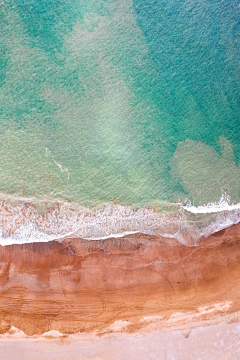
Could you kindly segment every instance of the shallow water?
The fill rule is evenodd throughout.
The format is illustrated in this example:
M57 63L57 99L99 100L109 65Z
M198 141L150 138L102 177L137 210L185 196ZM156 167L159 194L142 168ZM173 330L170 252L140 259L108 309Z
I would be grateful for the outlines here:
M151 231L173 236L182 242L182 222L187 229L194 227L190 235L198 243L202 236L221 229L239 221L240 185L239 157L240 153L239 50L239 4L235 0L230 3L205 1L164 1L146 2L141 0L107 1L64 0L38 1L3 0L0 5L0 27L1 33L0 60L0 183L1 199L15 208L14 218L2 215L2 242L47 240L78 231L80 237L97 238L138 231ZM189 219L182 205L194 213L205 212L214 214ZM30 216L17 215L34 205ZM47 220L47 211L56 215L52 223ZM92 220L75 220L84 217L87 212ZM210 212L208 204L219 209ZM115 211L115 221L111 215Z

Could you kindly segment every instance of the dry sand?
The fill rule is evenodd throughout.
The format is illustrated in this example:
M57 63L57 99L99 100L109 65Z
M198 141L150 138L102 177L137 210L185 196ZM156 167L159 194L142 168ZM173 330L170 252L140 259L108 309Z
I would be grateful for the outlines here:
M105 337L88 340L78 335L71 335L67 337L52 339L41 337L35 339L6 337L0 339L0 358L6 360L11 360L15 359L24 360L240 360L240 323L234 323L229 324L222 322L217 324L204 327L199 327L192 329L179 330L166 332L155 332L144 336L134 335L123 335L119 334L114 337Z

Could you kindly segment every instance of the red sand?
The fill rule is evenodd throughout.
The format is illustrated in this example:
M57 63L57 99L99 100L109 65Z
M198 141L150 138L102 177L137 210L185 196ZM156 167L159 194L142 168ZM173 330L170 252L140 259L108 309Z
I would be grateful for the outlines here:
M126 333L136 333L152 330L158 316L158 329L183 328L201 323L214 323L220 317L233 314L240 308L240 284L239 280L240 268L240 223L204 239L201 245L194 247L187 247L174 242L170 245L166 245L166 239L159 237L139 234L129 235L123 238L97 241L86 241L79 239L66 239L61 243L54 241L46 243L37 243L0 247L0 332L5 333L12 326L24 331L28 335L41 334L50 330L58 330L64 334L80 332L87 334L97 331L101 334L109 334L120 329Z

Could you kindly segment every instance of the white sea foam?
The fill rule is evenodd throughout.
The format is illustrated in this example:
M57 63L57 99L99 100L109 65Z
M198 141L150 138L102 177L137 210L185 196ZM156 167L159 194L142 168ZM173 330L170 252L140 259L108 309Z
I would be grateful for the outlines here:
M62 234L56 235L50 235L36 229L35 225L31 223L28 225L21 225L11 236L7 237L3 236L3 232L1 228L0 231L0 245L4 246L8 245L17 244L31 243L40 242L47 242L55 240L58 240L69 236L72 235L72 232L61 235Z
M125 236L128 235L139 233L149 234L154 234L154 232L146 230L138 230L134 231L125 231L121 233L115 233L104 236L95 237L83 238L86 240L102 240L112 238L120 238Z
M240 203L236 204L230 205L227 203L223 203L219 204L209 204L205 206L197 206L199 207L191 206L186 206L184 207L186 210L191 212L195 214L203 214L221 212L226 211L239 210L240 208Z
M92 211L88 209L84 209L72 212L67 208L63 206L59 209L50 211L45 215L40 214L34 207L26 207L23 205L11 206L2 202L0 205L0 245L18 244L36 242L45 242L72 236L76 238L83 238L89 240L97 240L115 237L116 238L135 233L142 232L149 234L153 233L153 230L159 226L159 215L152 209L139 209L135 211L130 207L119 205L110 205L103 209Z
M203 214L220 212L227 211L239 210L240 208L240 203L236 204L230 204L230 197L223 193L219 201L213 203L211 202L206 205L195 207L197 206L192 206L190 205L184 206L184 209L195 214Z
M216 204L209 204L205 207L182 206L180 205L173 207L171 211L167 212L166 211L158 212L151 208L140 208L136 210L129 206L117 205L109 205L104 208L92 210L85 208L76 208L71 204L62 203L55 207L51 205L51 210L43 214L36 210L35 206L28 204L26 207L26 201L22 201L14 206L4 201L0 203L0 244L4 246L6 245L39 242L46 242L54 240L58 240L69 237L90 240L99 240L111 238L117 238L141 232L150 235L158 235L169 238L174 238L184 245L192 246L200 244L202 238L240 222L240 207L237 205L229 205L225 198Z

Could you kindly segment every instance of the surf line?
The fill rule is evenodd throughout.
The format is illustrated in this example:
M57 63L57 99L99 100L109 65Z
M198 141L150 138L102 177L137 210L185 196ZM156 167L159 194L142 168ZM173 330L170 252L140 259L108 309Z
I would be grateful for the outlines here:
M227 194L222 192L221 199L217 202L211 202L206 205L198 206L187 205L182 207L186 210L195 214L203 214L221 212L225 211L229 211L240 210L240 203L230 205L230 198Z

